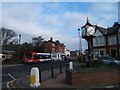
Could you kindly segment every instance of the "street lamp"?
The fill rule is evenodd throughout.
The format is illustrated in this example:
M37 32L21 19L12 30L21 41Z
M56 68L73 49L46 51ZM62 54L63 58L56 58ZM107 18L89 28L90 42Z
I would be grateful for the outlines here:
M80 28L78 28L78 33L80 41L79 45L80 55L82 55L82 43L81 39L82 39Z
M18 58L20 61L20 44L21 38L21 34L19 34L19 54Z

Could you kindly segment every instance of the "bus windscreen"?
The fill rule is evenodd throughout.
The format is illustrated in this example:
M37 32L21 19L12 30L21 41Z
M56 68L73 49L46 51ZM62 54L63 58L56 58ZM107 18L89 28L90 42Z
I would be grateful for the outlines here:
M25 54L25 58L28 59L32 57L32 54L28 53L30 54Z

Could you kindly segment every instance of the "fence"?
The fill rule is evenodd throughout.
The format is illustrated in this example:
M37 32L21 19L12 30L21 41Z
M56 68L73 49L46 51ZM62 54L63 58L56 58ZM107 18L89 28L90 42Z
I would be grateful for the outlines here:
M41 83L43 81L50 77L54 78L55 77L60 74L64 73L68 68L69 65L67 64L65 65L61 65L57 68L56 68L52 66L53 67L49 68L51 69L43 72L40 68L39 71L39 79Z

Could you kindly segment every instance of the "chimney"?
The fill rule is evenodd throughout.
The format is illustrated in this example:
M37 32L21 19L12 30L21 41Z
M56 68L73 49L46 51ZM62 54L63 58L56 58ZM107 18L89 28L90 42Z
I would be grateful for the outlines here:
M119 25L118 24L118 22L114 22L114 25L113 26Z
M53 38L51 36L50 41L53 41Z

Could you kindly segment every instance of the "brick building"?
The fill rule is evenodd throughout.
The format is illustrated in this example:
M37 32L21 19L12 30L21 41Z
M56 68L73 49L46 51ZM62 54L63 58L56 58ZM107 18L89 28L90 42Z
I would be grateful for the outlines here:
M64 53L65 46L64 45L64 44L59 42L59 40L53 41L53 38L51 36L50 40L46 41L45 44L45 49L46 47L45 51L49 53L54 52L59 52Z

